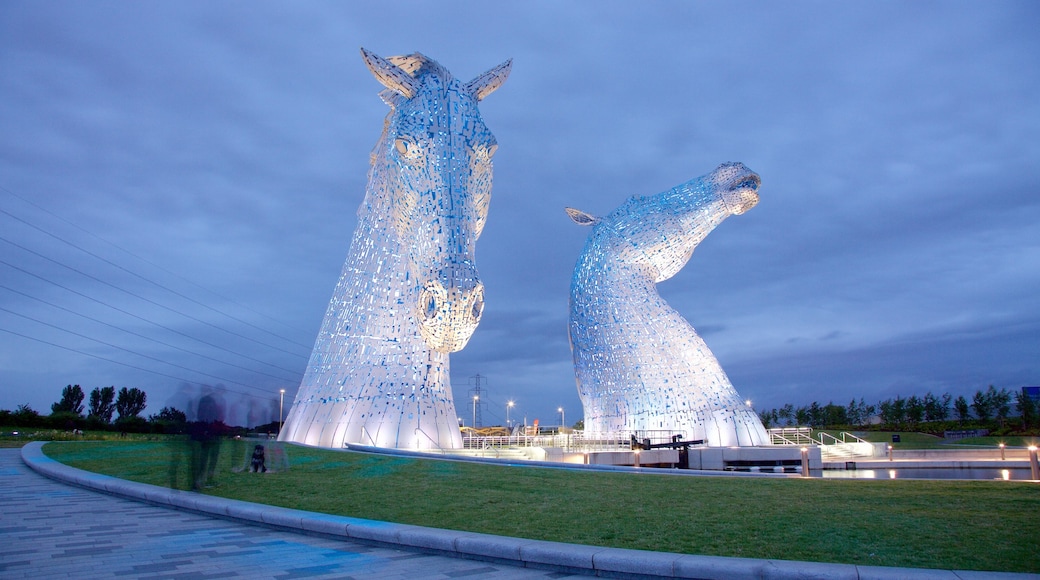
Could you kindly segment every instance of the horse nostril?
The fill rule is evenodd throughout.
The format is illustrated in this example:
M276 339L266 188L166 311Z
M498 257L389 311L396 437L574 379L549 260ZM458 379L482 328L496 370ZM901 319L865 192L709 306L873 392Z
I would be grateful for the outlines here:
M437 312L437 300L435 296L431 294L427 297L425 307L425 315L426 319L430 319L434 318Z

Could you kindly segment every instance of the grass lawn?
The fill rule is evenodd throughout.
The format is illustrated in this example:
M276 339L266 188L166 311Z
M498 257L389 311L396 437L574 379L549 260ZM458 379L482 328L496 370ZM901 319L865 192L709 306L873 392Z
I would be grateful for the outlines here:
M1040 572L1040 486L1026 482L791 479L712 477L680 477L644 474L582 472L395 457L287 446L291 470L265 474L232 471L245 463L247 443L229 440L222 448L217 485L206 494L332 514L452 529L573 543L696 554L931 568ZM76 467L150 484L183 488L187 485L188 444L172 439L166 442L51 442L43 448L48 456Z
M956 441L955 445L977 446L997 448L1001 442L1005 443L1008 447L1026 447L1040 443L1040 438L1036 437L1014 436L1007 436L1003 437L993 436L986 436L982 437L974 437L961 439Z

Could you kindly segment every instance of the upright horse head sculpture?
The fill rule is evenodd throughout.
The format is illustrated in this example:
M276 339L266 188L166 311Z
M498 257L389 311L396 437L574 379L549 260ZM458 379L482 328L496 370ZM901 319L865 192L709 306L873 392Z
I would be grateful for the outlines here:
M696 246L727 217L743 213L758 203L759 176L738 162L720 165L713 172L656 195L634 197L602 219L568 207L567 212L576 223L594 227L574 270L571 288L569 328L579 394L584 408L587 432L660 431L682 435L687 440L703 440L713 446L769 444L767 435L755 412L745 406L710 350L691 325L661 298L654 285L675 275L689 260Z
M447 354L463 349L479 322L484 306L484 290L475 265L474 248L486 220L492 185L492 158L498 145L479 115L478 103L504 83L512 65L510 60L466 83L456 80L443 66L421 54L383 58L362 48L362 57L371 72L385 88L379 95L391 109L371 158L372 167L350 250L296 398L279 439L332 447L350 443L403 448L448 448L462 446L450 385Z

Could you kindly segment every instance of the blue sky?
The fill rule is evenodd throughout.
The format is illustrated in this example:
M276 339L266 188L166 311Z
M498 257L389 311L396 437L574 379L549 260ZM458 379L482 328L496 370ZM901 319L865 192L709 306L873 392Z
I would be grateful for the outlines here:
M491 211L476 253L487 296L483 321L464 351L452 355L453 384L462 417L475 374L486 377L485 424L504 421L506 400L517 401L511 418L555 423L562 405L570 423L581 416L566 333L568 285L587 232L566 218L565 205L604 215L632 195L661 192L728 161L741 161L762 176L759 206L724 223L700 245L684 271L659 286L662 295L698 329L741 394L761 407L940 392L967 394L991 384L1011 388L1040 383L1040 89L1040 8L1033 2L792 2L534 2L514 3L3 2L0 12L0 409L27 403L46 413L65 385L139 387L149 395L149 413L184 402L204 385L223 386L231 407L261 407L276 415L279 388L294 394L348 248L373 146L387 110L358 53L361 45L384 56L422 51L465 80L513 57L510 80L480 106L498 141Z

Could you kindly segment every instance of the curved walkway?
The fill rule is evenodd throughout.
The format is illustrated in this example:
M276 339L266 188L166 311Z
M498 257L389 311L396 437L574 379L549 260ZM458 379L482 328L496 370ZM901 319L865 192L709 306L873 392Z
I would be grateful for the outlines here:
M923 580L1040 579L1040 575L916 569L686 555L547 542L349 518L231 500L125 481L72 468L44 456L41 442L23 446L21 456L26 465L42 475L61 482L110 494L106 496L50 482L17 465L17 450L0 450L0 577L79 578L98 577L196 578L242 576L254 578L348 577L389 578L556 578L585 575L638 578L769 579L918 579ZM147 502L143 504L115 498L111 495Z

